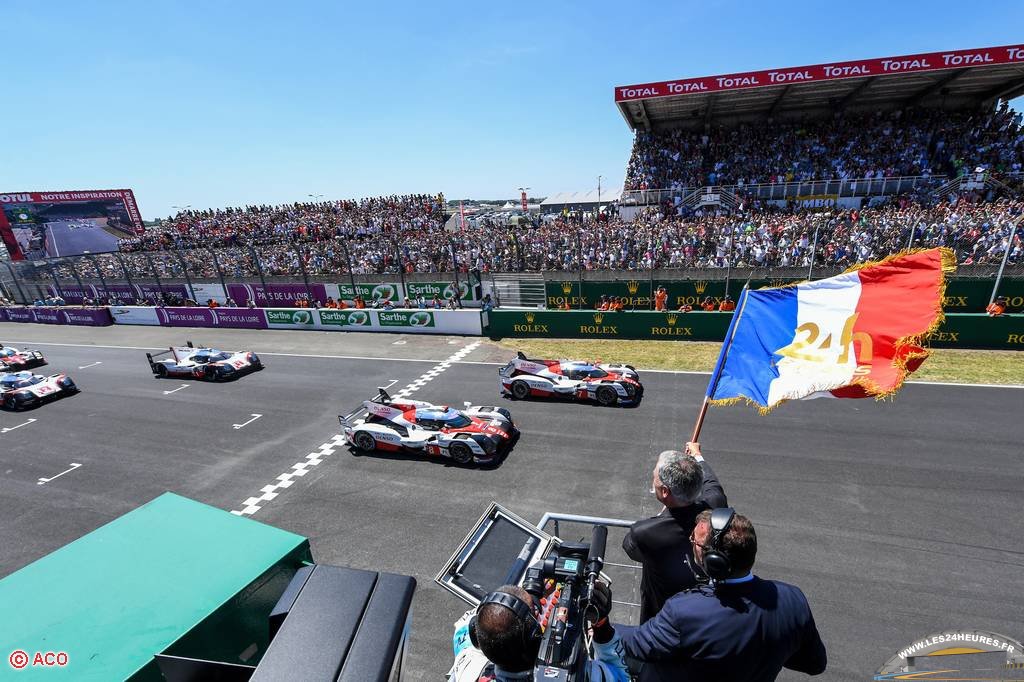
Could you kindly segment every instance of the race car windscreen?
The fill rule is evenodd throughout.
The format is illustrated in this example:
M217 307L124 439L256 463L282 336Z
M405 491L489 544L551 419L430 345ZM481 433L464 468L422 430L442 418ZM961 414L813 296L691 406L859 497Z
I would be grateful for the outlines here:
M574 379L597 378L603 378L608 376L608 373L599 368L590 366L583 366L574 368L569 371L570 378Z
M7 391L16 389L29 387L35 383L32 377L26 377L15 375L10 375L0 380L0 389Z
M443 426L451 428L461 428L472 424L472 419L466 415L449 407L446 411L437 410L423 409L417 410L416 415L417 421L425 420L430 421L437 421Z

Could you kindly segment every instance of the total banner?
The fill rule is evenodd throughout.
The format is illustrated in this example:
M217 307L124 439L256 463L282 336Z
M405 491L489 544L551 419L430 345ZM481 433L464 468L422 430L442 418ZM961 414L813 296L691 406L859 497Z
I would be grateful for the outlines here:
M83 326L108 326L114 323L109 311L105 308L12 308L1 308L0 321Z
M254 329L264 329L268 328L266 315L263 309L231 308L164 307L155 309L161 325L175 327L212 327Z

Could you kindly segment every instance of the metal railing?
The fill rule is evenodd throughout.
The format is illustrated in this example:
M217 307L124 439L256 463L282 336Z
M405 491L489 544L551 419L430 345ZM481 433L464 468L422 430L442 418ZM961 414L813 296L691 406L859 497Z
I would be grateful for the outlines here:
M945 175L918 176L897 176L877 178L839 178L784 182L698 186L694 187L631 190L624 191L620 200L620 205L648 205L661 204L667 201L674 202L676 198L683 200L694 193L718 193L724 190L749 199L776 200L794 199L808 196L864 197L901 194L920 189L929 189L939 186L948 179Z
M629 528L633 525L633 521L604 517L600 517L563 513L545 512L537 526L542 530L548 532L547 528L548 524L553 525L551 534L563 540L561 523L568 523L579 524L591 527L601 525L611 528ZM624 574L626 579L631 581L632 594L639 598L639 587L641 566L638 562L611 561L607 559L610 549L614 552L614 546L610 542L606 548L605 571L616 583L613 574L615 569ZM630 601L613 598L613 603L629 608L629 614L616 613L614 619L618 622L626 622L622 615L629 615L628 620L634 623L639 623L639 602ZM613 589L613 596L622 592Z

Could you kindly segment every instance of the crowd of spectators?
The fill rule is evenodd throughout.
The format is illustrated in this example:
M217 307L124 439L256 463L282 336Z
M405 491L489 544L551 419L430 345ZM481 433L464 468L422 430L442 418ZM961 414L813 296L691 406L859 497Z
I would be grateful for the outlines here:
M713 185L744 185L822 179L850 179L926 175L945 175L951 178L981 166L997 172L1012 173L1024 170L1024 133L1021 126L1021 113L1008 108L1005 103L992 111L949 112L938 109L910 109L888 113L876 112L838 115L829 119L802 122L784 121L712 128L706 132L677 129L663 132L638 131L627 170L626 189L675 189Z
M1000 263L1012 227L1024 210L1024 201L1007 199L988 202L974 196L932 203L897 196L881 204L858 209L830 208L803 209L758 203L738 212L704 211L679 217L671 206L644 209L631 221L608 215L561 217L534 227L496 228L484 224L448 234L437 224L393 225L363 234L328 233L303 226L262 239L260 244L238 244L240 237L221 235L211 239L237 243L203 248L180 242L171 250L98 255L77 259L78 277L95 279L97 268L106 277L123 280L123 266L133 278L183 278L185 265L191 278L218 278L218 265L226 278L255 278L260 275L302 277L303 267L310 278L346 274L350 257L354 274L371 274L452 271L452 248L460 271L574 271L582 265L587 270L621 269L809 266L813 247L815 266L841 268L909 248L952 247L960 264ZM1023 230L1018 230L1010 251L1009 263L1024 263ZM75 274L66 262L57 262L57 276L71 281Z

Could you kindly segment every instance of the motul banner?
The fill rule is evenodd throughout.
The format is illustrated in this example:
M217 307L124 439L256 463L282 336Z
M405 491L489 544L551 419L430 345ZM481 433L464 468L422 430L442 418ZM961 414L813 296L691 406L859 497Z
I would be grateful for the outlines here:
M1024 45L1009 46L938 52L883 58L738 73L615 87L615 101L620 102L694 93L733 90L797 83L826 81L868 76L881 76L902 73L924 72L948 69L1018 63L1024 63Z

